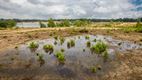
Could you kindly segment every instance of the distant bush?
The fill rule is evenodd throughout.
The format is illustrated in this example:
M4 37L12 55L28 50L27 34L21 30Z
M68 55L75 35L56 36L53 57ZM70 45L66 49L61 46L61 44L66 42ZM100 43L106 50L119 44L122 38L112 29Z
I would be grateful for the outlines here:
M57 27L70 27L71 25L70 21L66 19L56 24Z
M0 28L11 28L16 26L16 22L13 20L0 20Z
M79 27L83 27L88 25L89 23L90 25L90 21L88 20L81 19L79 20L74 21L73 25Z
M39 22L40 26L40 28L46 28L46 25L41 22Z
M56 25L53 19L51 17L48 21L48 27L56 27Z

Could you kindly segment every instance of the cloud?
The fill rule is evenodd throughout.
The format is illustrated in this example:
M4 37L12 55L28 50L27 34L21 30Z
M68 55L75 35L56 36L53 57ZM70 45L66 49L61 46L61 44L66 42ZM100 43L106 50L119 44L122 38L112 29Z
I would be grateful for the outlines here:
M54 18L58 19L61 18L122 18L126 17L133 18L142 17L142 4L141 4L135 0L135 2L131 0L0 0L0 18L12 18L33 19L31 18L38 19L47 19L51 17Z

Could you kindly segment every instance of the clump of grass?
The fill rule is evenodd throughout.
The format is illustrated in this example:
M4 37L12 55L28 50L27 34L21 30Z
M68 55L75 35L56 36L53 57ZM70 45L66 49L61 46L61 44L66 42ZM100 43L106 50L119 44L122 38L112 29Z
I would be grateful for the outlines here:
M93 42L96 42L98 40L94 39Z
M44 64L45 62L44 58L42 57L45 57L41 54L37 53L38 61L40 62L40 66Z
M54 45L57 45L57 41L56 42L55 40Z
M89 41L88 40L86 44L88 48L89 47L91 46L91 42Z
M92 73L96 73L97 72L97 68L94 66L90 68L90 69Z
M83 52L85 52L85 49L83 49Z
M30 42L32 43L29 43L28 47L33 50L37 49L39 45L35 42Z
M66 51L62 48L61 51L62 52Z
M48 54L48 52L51 53L55 50L54 49L53 45L49 44L45 45L44 44L43 48Z
M73 40L71 40L67 42L67 47L70 48L75 46L75 41Z
M54 36L54 39L57 40L58 40L58 36Z
M90 39L90 36L86 35L85 38L86 39Z
M107 50L103 52L102 55L105 61L106 60L108 59L108 54Z
M65 59L65 57L63 53L64 52L57 52L55 55L57 59L58 59L60 63L64 63Z
M106 52L107 46L105 43L101 42L97 42L96 45L94 45L90 48L92 52L96 52L98 54L102 54L105 50Z
M65 38L61 37L60 38L60 42L61 46L65 41Z

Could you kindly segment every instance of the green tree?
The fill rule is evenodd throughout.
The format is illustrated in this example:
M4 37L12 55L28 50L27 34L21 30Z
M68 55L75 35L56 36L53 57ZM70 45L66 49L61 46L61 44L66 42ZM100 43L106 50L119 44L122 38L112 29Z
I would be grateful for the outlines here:
M16 21L12 20L0 20L0 27L3 28L11 28L16 26Z
M51 17L48 21L48 27L56 27L56 24L55 24L53 19Z

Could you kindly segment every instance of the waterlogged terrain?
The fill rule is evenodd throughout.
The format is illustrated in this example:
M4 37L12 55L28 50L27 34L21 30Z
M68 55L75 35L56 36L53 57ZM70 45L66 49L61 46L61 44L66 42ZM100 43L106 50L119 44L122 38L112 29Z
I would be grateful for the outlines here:
M51 79L56 80L54 79L59 79L64 80L62 79L69 80L79 80L94 79L97 77L101 78L101 77L114 67L111 65L111 61L116 60L114 59L118 57L115 55L121 52L126 52L130 50L133 50L142 48L142 44L137 44L133 42L127 41L118 40L114 39L109 36L95 35L77 35L79 36L63 37L55 36L54 38L43 40L34 41L33 43L31 42L18 46L13 49L11 49L4 51L0 55L0 76L11 77L15 79L19 79L23 77L25 77L29 80L35 78L39 78L44 80L47 79ZM92 47L96 45L100 42L104 44L105 44L103 48L104 48L104 51L100 51L95 48L95 52Z

